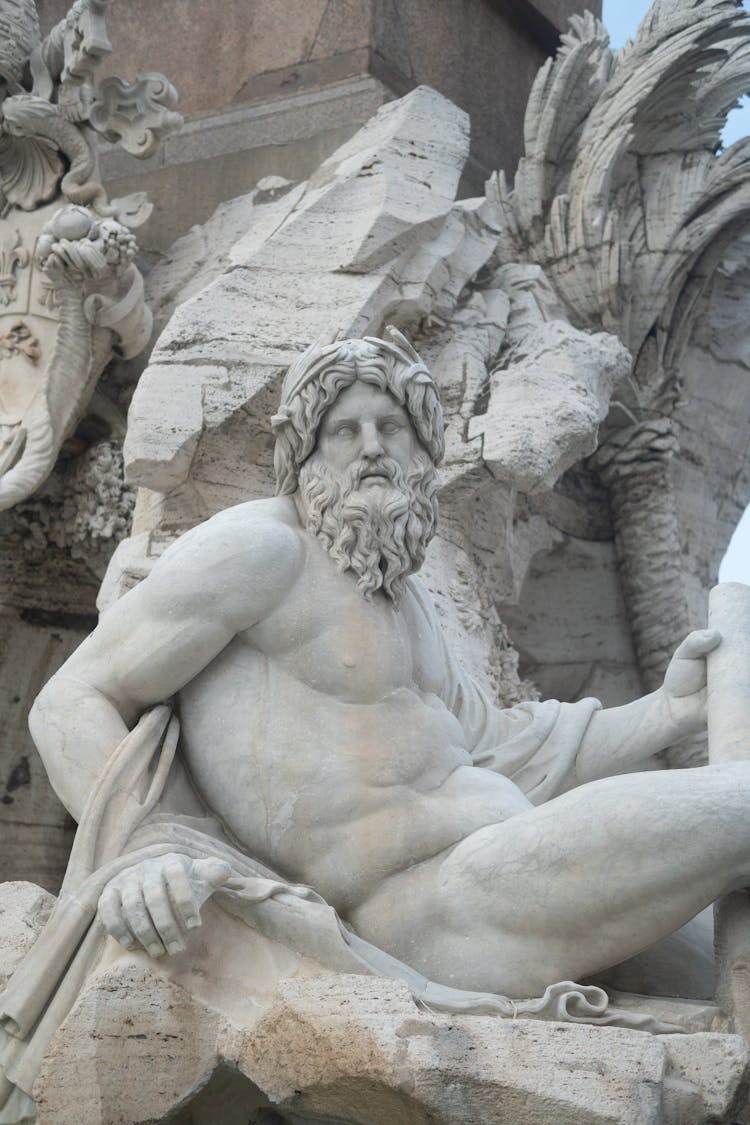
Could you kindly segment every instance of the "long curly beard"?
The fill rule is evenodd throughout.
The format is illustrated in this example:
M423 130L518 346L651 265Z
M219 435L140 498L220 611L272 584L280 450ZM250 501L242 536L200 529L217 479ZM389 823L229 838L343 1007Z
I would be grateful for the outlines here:
M384 456L375 463L364 461L352 463L345 475L332 473L315 453L299 469L299 487L307 512L306 529L317 537L342 571L351 570L356 576L358 589L368 601L381 588L398 609L407 577L418 570L424 559L427 546L436 529L438 475L429 457L421 452L415 455L406 474L395 460ZM363 480L374 468L386 475L388 484L362 484Z

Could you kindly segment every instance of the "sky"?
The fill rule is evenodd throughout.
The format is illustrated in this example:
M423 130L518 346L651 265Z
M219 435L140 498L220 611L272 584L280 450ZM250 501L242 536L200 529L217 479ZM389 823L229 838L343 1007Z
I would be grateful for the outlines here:
M610 35L610 43L615 48L621 48L627 40L634 37L640 22L651 6L651 0L603 0L603 10L602 19ZM750 97L744 97L741 106L731 112L723 136L724 142L727 146L737 140L750 134ZM744 6L750 11L750 0L744 0Z
M602 19L609 33L611 45L616 48L622 47L627 40L635 36L638 25L651 6L651 0L603 0ZM748 508L737 527L719 571L720 581L738 581L750 584L750 508ZM744 97L740 106L731 112L723 136L724 144L728 145L741 138L750 134L750 97ZM744 6L750 11L750 0L744 0Z

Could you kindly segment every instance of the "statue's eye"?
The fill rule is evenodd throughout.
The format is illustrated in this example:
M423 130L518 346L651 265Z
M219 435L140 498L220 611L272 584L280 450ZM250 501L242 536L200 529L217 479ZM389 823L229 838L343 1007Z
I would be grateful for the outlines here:
M381 425L381 432L386 435L393 435L399 432L402 427L400 423L395 420L388 420Z
M355 428L352 423L345 422L335 426L334 432L336 436L347 437L352 437L355 433Z

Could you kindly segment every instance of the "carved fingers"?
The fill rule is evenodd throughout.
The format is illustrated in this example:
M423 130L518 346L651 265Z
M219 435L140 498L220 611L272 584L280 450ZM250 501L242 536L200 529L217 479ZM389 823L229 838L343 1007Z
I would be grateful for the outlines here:
M706 629L691 632L678 647L671 660L665 676L664 687L669 694L675 697L685 697L702 691L706 686L706 666L705 657L719 645L722 635L716 630Z
M678 647L671 660L666 673L662 690L662 697L666 705L669 718L675 729L675 735L678 739L705 729L707 705L707 675L706 656L721 643L721 635L717 630L706 630L693 631Z
M144 861L120 873L107 884L99 900L98 914L107 931L125 948L141 947L154 957L181 952L185 947L188 931L200 925L200 908L213 892L227 880L231 872L229 864L217 858L194 860L175 852L164 856Z

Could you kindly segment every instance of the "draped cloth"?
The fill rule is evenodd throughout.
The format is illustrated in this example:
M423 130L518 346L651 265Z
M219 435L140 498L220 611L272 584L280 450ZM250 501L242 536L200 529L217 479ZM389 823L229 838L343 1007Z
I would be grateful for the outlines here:
M289 883L227 842L216 820L185 817L160 809L159 801L174 763L179 731L178 720L164 704L146 713L113 754L84 808L59 897L43 930L0 994L0 1125L15 1125L36 1118L31 1089L52 1036L62 1024L100 960L108 936L97 916L98 899L110 878L142 860L177 851L194 859L219 858L229 863L232 875L211 900L270 941L278 942L327 971L375 974L405 981L417 1003L435 1011L614 1025L655 1032L672 1032L684 1030L644 1014L622 1011L610 1006L605 990L565 981L549 986L540 998L516 1000L493 994L454 989L434 982L353 933L322 898L310 888ZM532 772L527 778L538 799L546 799L552 784L547 768L535 774L533 745L546 747L543 760L552 760L555 740L570 727L563 740L574 743L587 723L586 713L558 704L542 704L533 742L529 727L536 725L530 713L517 715L518 733L509 737L503 749L505 762L488 762L490 751L479 750L479 763L500 766L516 761L517 770Z

